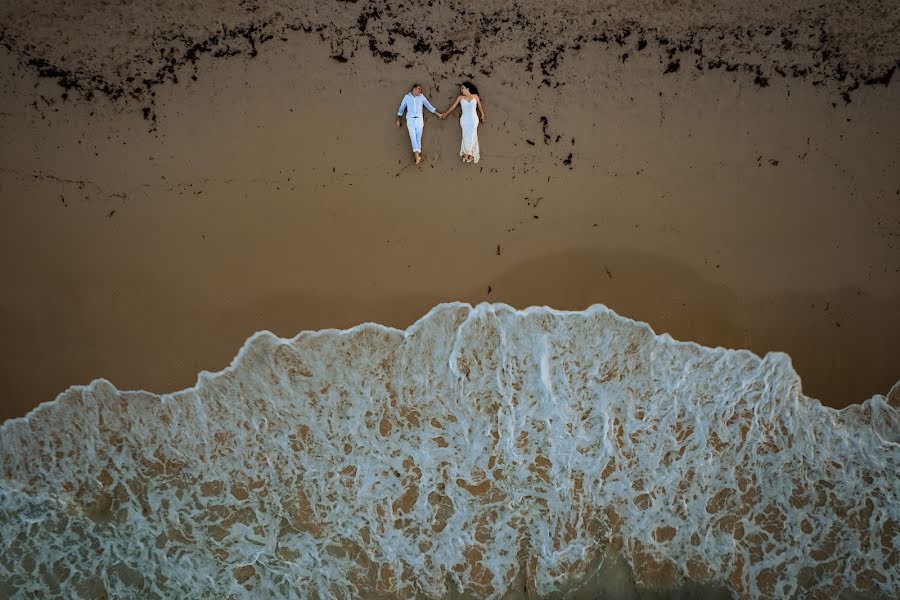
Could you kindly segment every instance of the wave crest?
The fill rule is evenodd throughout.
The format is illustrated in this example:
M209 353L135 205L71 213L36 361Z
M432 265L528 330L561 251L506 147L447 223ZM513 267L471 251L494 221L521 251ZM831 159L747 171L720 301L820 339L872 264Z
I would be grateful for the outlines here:
M170 395L118 391L106 380L71 389L58 399L0 427L0 531L7 549L0 557L0 590L14 598L42 591L72 596L213 597L443 597L457 591L497 599L522 583L542 596L581 580L610 556L623 556L640 585L667 589L689 580L725 586L735 595L753 597L826 596L853 589L887 597L900 595L900 414L896 401L879 396L839 412L805 396L787 355L713 349L676 341L598 305L581 312L442 304L404 332L368 323L347 331L306 332L286 341L264 331L251 337L231 366L218 374L201 373L196 387Z

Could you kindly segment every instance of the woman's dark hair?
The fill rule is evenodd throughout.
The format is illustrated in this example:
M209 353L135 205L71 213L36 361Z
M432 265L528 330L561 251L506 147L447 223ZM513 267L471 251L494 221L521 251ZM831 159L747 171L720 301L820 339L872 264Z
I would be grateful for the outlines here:
M467 88L471 94L476 95L479 93L477 87L473 84L470 82L466 81L461 84L461 85Z

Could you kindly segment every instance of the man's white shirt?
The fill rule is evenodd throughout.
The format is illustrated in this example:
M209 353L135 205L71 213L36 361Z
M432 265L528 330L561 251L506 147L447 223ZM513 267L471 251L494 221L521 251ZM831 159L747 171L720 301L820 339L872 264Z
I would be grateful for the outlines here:
M411 93L407 93L402 100L398 113L398 117L403 116L404 110L406 110L406 119L421 118L423 115L423 106L433 113L437 112L435 108L426 98L424 94L420 94L415 96Z

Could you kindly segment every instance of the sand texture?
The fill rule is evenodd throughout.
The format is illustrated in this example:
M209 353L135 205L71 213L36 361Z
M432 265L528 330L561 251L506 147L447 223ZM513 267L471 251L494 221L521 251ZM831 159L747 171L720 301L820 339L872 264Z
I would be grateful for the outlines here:
M211 11L188 3L5 3L0 33L5 49L0 90L2 274L7 290L0 300L5 357L0 375L4 417L19 415L72 385L104 375L125 387L167 392L189 386L199 368L220 369L243 339L261 328L285 334L370 321L403 328L442 300L491 301L580 309L599 301L668 333L706 345L789 352L809 394L837 406L883 392L896 380L900 213L898 94L890 83L897 58L897 11L894 3L759 4L596 6L516 3L389 5L377 2L227 3ZM434 103L446 109L464 77L480 84L489 119L479 133L486 160L468 171L456 162L459 131L453 119L427 121L424 167L411 169L405 131L393 129L392 116L411 80L421 80Z
M896 2L383 2L16 2L0 0L0 420L0 597L723 598L898 597L898 387L900 375L900 5ZM402 96L416 80L439 110L449 107L464 79L476 82L485 106L478 165L460 163L458 114L442 121L426 115L423 164L413 165L406 130L393 122Z

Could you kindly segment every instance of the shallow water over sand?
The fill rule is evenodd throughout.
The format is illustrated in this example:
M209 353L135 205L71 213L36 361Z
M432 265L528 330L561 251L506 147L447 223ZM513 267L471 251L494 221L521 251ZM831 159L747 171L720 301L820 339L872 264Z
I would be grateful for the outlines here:
M627 563L637 584L658 590L698 584L745 597L823 596L855 591L888 597L900 593L900 482L900 421L895 394L836 412L803 395L787 355L705 348L654 334L647 325L618 316L602 305L569 314L538 307L520 311L498 304L439 306L405 332L368 323L346 331L307 332L287 341L262 331L249 339L228 370L200 375L196 387L167 396L119 391L104 379L70 391L0 429L0 531L7 549L0 558L0 590L14 598L44 593L94 598L103 590L113 597L410 597L549 595L586 584L600 564L621 579Z

